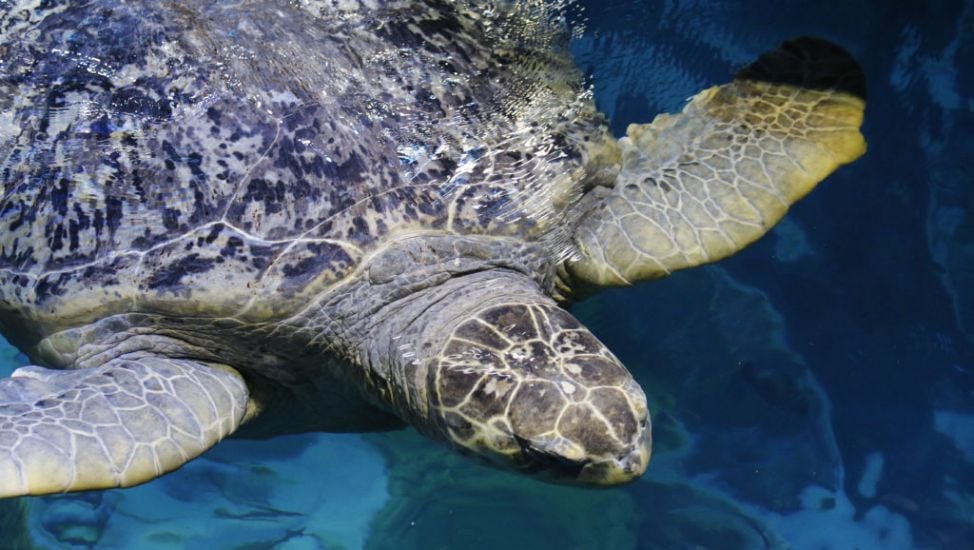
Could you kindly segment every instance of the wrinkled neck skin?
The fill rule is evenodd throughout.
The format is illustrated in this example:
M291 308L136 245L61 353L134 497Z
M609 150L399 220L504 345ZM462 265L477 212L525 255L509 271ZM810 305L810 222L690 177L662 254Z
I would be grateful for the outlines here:
M520 292L534 295L553 286L555 267L539 247L516 239L479 236L462 237L418 236L400 240L379 253L365 268L364 277L328 298L318 309L322 315L320 321L312 316L307 319L312 324L324 322L323 330L347 359L363 367L367 387L408 421L422 426L423 421L415 413L426 410L417 393L416 381L424 379L423 370L428 366L430 350L440 349L456 321L482 302L496 296L509 300Z

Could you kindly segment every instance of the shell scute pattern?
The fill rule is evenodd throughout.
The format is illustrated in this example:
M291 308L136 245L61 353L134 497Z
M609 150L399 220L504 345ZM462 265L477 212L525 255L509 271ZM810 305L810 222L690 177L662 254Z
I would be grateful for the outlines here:
M4 119L0 120L0 170L4 183L0 221L7 235L0 249L0 293L10 308L57 310L65 317L130 309L185 313L183 300L191 295L201 314L226 315L288 310L286 304L256 308L253 295L274 293L282 301L325 289L349 275L369 253L390 237L417 232L506 235L562 243L567 207L583 193L579 135L600 123L566 54L533 55L530 41L450 3L360 5L361 13L321 2L273 10L258 1L235 5L209 1L178 8L158 1L133 5L103 0L81 6L65 3L33 8L30 24L12 18L1 25L0 45L9 58L3 71ZM540 29L536 49L550 50L552 29Z

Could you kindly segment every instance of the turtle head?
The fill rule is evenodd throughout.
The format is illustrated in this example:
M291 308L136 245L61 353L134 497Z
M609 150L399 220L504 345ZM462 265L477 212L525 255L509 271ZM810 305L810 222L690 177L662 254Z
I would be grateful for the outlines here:
M651 444L651 429L645 395L628 371L588 329L544 294L525 276L501 270L464 275L446 283L431 295L417 299L423 313L397 334L400 348L408 349L409 361L396 361L393 401L400 414L427 434L445 441L464 452L553 481L594 485L618 485L638 478L648 466ZM403 345L412 338L410 327L415 331L415 345Z
M485 305L455 327L427 374L432 418L442 435L464 449L552 479L594 484L619 484L635 479L645 471L650 453L650 428L645 394L618 360L578 321L555 304L516 302Z

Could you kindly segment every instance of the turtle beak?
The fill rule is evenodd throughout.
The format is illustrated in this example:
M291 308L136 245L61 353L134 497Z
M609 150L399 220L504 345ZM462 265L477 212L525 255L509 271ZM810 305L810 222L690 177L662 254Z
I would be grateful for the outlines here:
M588 485L597 485L612 486L625 484L634 481L644 474L648 466L651 453L651 439L650 430L647 429L640 444L628 453L613 459L590 462L582 469L577 478L580 483Z
M594 457L587 455L576 446L561 440L554 441L545 439L530 441L517 437L523 459L528 464L525 469L551 482L575 484L591 486L614 486L621 485L634 481L644 474L648 466L651 454L652 441L648 415L645 426L634 438L633 444L611 457Z

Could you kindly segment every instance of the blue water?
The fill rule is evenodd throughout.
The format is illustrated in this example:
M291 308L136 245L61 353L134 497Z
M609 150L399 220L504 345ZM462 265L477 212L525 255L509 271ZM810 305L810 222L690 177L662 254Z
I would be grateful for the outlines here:
M676 110L699 89L728 80L736 68L786 38L809 33L844 45L861 63L868 78L867 155L828 179L764 239L727 261L632 289L605 292L573 309L626 364L649 394L654 418L655 457L645 478L625 488L597 491L547 485L464 460L409 431L384 434L291 436L267 442L229 441L175 473L135 489L4 502L0 539L45 547L154 548L787 548L974 548L974 69L974 2L804 1L602 1L585 6L586 25L572 47L616 133L659 112ZM13 350L0 350L8 368L18 363Z

